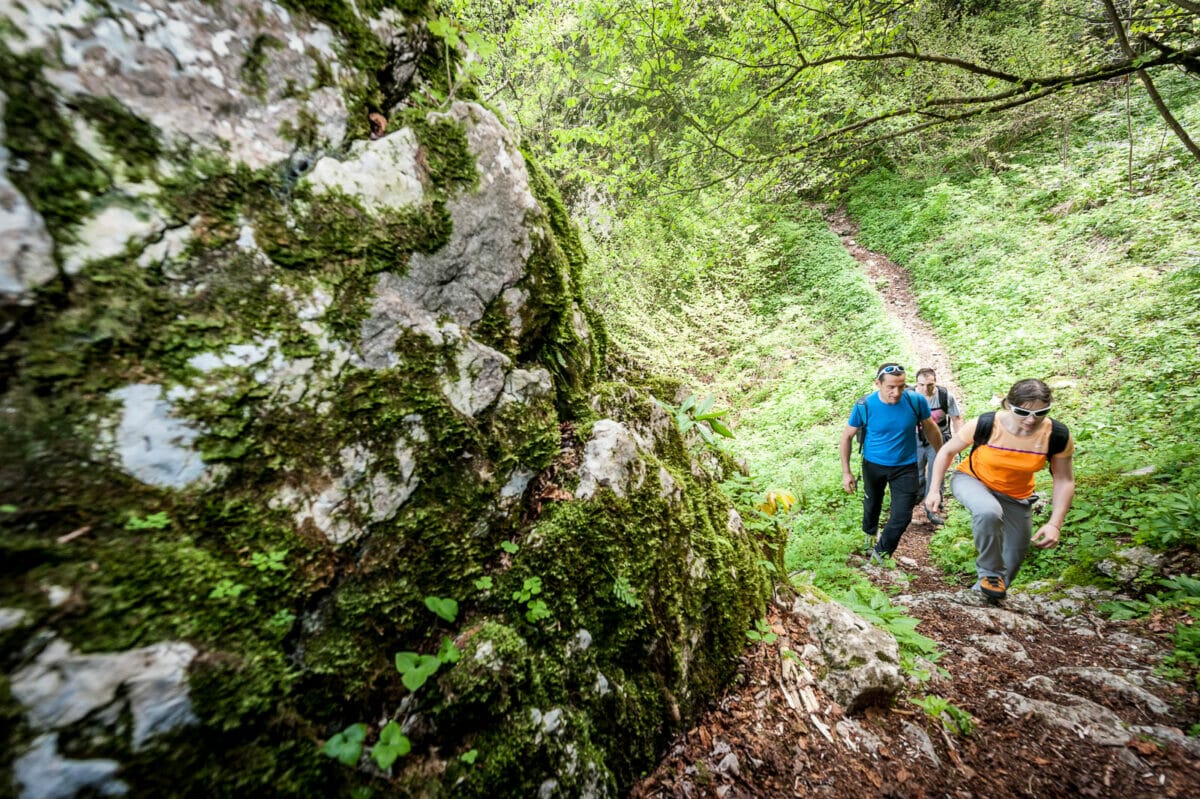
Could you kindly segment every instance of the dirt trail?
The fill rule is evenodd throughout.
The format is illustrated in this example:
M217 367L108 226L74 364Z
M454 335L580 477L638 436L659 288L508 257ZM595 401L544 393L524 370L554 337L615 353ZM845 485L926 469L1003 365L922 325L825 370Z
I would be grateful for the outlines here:
M971 577L948 578L929 562L929 540L934 530L918 511L902 539L893 569L870 566L858 552L850 560L920 623L916 631L936 641L941 655L926 682L911 677L895 703L850 716L820 688L821 661L802 615L794 612L791 599L778 596L767 617L780 640L754 646L741 658L738 680L687 733L679 737L657 769L631 791L631 797L963 797L1200 797L1200 741L1183 733L1200 720L1200 694L1184 685L1160 679L1154 671L1172 647L1166 635L1175 628L1173 618L1115 622L1095 613L1096 604L1107 597L1094 590L1017 585L1001 606L991 606L969 589ZM831 219L831 226L884 292L889 310L912 338L922 365L933 365L940 379L953 386L949 365L929 327L917 317L904 270L852 242L853 225L843 217ZM909 700L937 696L970 716L970 734L957 734ZM1169 571L1195 571L1195 562L1168 566ZM785 649L799 655L799 668L780 652Z
M918 368L931 367L936 371L939 384L946 386L962 405L965 399L954 378L949 357L944 351L932 326L920 318L907 271L884 256L869 250L857 243L858 224L847 215L843 207L827 214L827 221L831 229L842 241L848 252L861 264L866 275L881 295L887 314L899 327L911 343L918 363L911 365L912 375L909 379L910 384L915 384L915 373Z

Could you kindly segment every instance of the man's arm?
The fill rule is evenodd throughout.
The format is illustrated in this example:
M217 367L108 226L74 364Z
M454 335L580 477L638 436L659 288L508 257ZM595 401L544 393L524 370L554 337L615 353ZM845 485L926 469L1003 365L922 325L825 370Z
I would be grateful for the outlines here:
M839 445L839 452L842 468L844 490L848 493L856 493L856 480L851 470L850 461L852 442L859 428L848 425L844 428Z
M940 429L936 423L930 418L925 418L921 423L927 439L933 447L935 452L942 449L943 441Z
M963 421L960 409L956 400L953 395L947 392L948 402L948 406L945 410L948 416L951 435L957 432L963 426Z
M964 443L956 437L947 442L936 454L933 464L933 469L924 503L925 507L932 513L937 513L941 511L943 502L941 488L945 475L948 470L951 460L970 445L970 443Z

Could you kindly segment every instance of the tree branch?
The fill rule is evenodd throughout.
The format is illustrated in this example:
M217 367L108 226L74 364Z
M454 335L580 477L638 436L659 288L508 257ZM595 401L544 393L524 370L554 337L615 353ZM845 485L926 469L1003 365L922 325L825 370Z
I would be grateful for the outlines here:
M1167 124L1193 156L1200 160L1200 148L1191 139L1186 131L1170 111L1155 87L1147 71L1143 68L1138 68L1136 72L1156 108ZM1112 0L1102 0L1113 27L1119 45L1128 58L1135 59L1135 54L1129 42L1124 29Z

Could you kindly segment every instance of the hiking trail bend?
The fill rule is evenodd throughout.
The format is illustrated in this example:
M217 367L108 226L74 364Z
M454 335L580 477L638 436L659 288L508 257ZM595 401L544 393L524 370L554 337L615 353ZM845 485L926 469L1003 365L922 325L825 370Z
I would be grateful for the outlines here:
M1156 669L1173 648L1169 638L1176 620L1152 617L1112 622L1095 610L1100 602L1123 596L1096 589L1018 582L1003 603L994 606L969 589L971 576L947 576L929 560L929 541L935 531L918 508L896 552L895 567L872 566L857 552L850 559L918 623L917 632L937 642L936 662L926 663L927 680L909 674L895 701L848 714L823 688L822 673L829 661L812 630L812 616L798 610L800 601L778 595L766 618L779 639L749 648L741 658L738 678L686 734L679 737L655 771L634 787L631 797L957 797L1200 797L1200 740L1184 733L1200 721L1200 693L1158 676ZM906 271L886 258L856 244L854 222L839 210L828 221L881 293L889 315L910 338L920 366L934 367L941 383L963 400L933 329L918 316ZM1159 561L1154 568L1165 575L1200 571L1193 555L1190 562ZM931 697L955 709L938 716L913 703ZM971 729L955 731L955 718Z

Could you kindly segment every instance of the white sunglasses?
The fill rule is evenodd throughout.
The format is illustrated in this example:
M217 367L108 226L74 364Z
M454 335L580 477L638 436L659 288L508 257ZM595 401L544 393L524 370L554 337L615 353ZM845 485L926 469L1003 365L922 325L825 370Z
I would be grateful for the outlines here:
M1034 416L1040 418L1047 416L1051 408L1049 405L1045 408L1036 410L1031 410L1015 406L1010 406L1010 410L1015 416L1022 417Z

